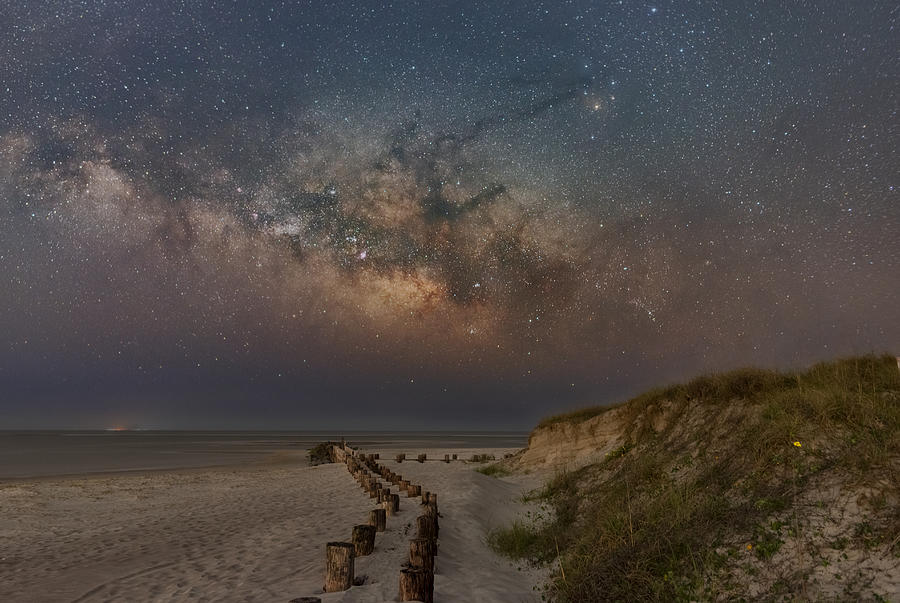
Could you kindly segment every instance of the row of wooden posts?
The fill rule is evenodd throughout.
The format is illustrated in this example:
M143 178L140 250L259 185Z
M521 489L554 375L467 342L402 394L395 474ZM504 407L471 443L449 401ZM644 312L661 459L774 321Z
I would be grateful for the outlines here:
M451 456L454 461L458 459L458 454L445 454L442 462L449 463L451 460ZM395 456L395 461L398 463L402 463L406 458L406 453L400 453ZM417 457L417 462L424 463L427 459L427 455L424 453L420 453Z
M353 526L351 542L329 542L326 547L325 592L335 592L350 589L354 580L354 558L372 554L374 547L375 533L385 531L387 516L394 516L400 511L400 494L391 493L391 486L379 482L377 475L389 482L409 498L421 497L422 512L416 519L417 538L409 540L409 559L400 570L399 589L400 601L421 601L425 603L433 603L434 574L439 526L436 493L423 492L421 485L414 484L378 462L379 454L363 454L345 443L333 447L332 456L336 462L343 462L365 492L380 503L380 507L370 511L368 524ZM426 455L419 455L419 462L424 462ZM445 455L445 461L449 463L449 455Z

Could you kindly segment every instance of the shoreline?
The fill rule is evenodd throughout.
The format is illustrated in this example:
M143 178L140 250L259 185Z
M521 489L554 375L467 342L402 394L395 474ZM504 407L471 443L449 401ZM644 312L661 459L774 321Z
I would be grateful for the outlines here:
M223 432L219 431L147 432L108 432L86 431L70 438L71 433L41 430L28 434L10 431L0 432L0 484L7 481L89 475L239 466L272 462L277 455L306 455L307 451L323 441L341 441L340 432ZM427 432L368 431L355 433L344 432L345 439L356 445L378 450L395 449L413 450L443 447L470 449L519 448L525 445L528 436L520 432Z
M70 479L85 479L124 476L154 475L164 473L198 473L213 472L217 470L250 470L279 464L307 466L307 451L303 450L301 456L300 451L295 449L274 452L266 457L236 462L228 462L191 466L153 467L144 467L129 469L122 469L86 471L54 474L43 474L23 476L0 477L0 486L16 482L59 481ZM277 461L268 457L281 455L292 452L299 456L294 460Z

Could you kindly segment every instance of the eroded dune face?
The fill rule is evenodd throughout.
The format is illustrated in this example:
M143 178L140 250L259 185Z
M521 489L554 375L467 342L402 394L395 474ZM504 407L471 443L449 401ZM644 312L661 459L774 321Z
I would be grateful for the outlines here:
M624 440L622 409L614 409L580 423L561 422L538 428L531 435L528 446L518 458L517 462L522 468L541 469L572 468L600 461L610 452L621 446Z

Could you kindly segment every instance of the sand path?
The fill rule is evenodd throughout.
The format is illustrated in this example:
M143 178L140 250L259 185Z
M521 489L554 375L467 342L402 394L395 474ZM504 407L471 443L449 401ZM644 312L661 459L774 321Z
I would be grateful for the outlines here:
M245 467L0 482L0 600L29 602L92 601L282 601L322 592L325 542L348 539L352 525L365 522L373 505L341 464L305 467L297 456L289 462ZM437 601L539 601L532 587L540 575L518 571L511 563L494 555L484 544L485 531L512 518L519 509L513 500L521 494L522 486L477 474L471 464L429 462L424 464L406 462L394 469L438 493L442 518L441 547L435 579ZM322 601L371 602L396 600L398 573L406 554L417 510L409 499L401 498L401 515L388 520L388 530L377 537L375 554L356 560L356 576L368 576L365 584L346 592L322 595Z

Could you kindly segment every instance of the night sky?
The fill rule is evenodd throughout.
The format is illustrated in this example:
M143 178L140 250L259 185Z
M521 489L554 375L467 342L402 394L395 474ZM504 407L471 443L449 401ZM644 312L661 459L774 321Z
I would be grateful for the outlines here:
M794 367L841 355L896 350L900 339L900 201L897 190L898 8L889 1L636 1L360 2L30 1L0 6L0 427L313 428L523 429L545 415L589 404L603 404L703 372L743 366Z

